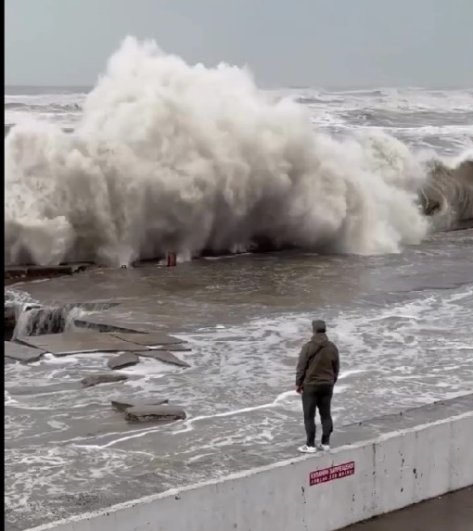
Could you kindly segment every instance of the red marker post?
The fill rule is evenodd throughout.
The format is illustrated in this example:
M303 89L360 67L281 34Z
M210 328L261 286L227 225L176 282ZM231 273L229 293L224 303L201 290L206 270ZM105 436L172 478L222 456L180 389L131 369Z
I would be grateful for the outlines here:
M167 254L167 267L174 267L178 264L177 263L176 253L172 252Z

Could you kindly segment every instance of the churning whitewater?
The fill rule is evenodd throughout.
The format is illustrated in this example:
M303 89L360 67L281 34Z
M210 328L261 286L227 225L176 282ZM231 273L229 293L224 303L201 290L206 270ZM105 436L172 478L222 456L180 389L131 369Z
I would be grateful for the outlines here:
M418 192L425 184L427 172L421 161L406 145L385 133L357 133L350 138L338 139L314 130L305 107L287 98L275 98L256 87L248 71L223 64L215 68L187 65L181 58L163 53L154 42L140 42L128 37L109 61L107 70L86 98L79 123L72 133L66 133L58 126L35 121L14 126L6 137L5 257L7 263L57 264L66 261L86 260L109 265L129 264L138 259L157 258L172 250L185 259L208 250L216 252L246 250L266 241L273 247L293 246L349 253L370 254L397 252L405 245L419 243L430 227L420 205Z

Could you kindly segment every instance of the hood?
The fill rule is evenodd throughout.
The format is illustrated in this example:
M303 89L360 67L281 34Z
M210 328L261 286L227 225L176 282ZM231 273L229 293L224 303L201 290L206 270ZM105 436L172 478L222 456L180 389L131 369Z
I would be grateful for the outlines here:
M320 333L320 332L313 335L311 341L318 346L324 344L328 342L328 338L326 334L327 333Z

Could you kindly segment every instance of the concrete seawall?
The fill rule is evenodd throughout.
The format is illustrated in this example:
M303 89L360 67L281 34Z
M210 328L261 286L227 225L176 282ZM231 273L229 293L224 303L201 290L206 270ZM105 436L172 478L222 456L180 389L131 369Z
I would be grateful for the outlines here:
M171 491L118 505L107 509L34 528L34 531L212 531L329 531L473 484L473 394L430 406L425 406L404 414L388 416L344 430L346 442L328 454L300 457L202 484Z

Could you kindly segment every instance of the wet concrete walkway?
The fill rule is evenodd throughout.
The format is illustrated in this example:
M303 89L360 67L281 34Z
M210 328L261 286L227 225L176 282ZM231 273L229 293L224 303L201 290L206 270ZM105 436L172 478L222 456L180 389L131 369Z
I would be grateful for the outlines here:
M344 528L347 531L473 531L473 486L412 506L395 512Z

